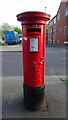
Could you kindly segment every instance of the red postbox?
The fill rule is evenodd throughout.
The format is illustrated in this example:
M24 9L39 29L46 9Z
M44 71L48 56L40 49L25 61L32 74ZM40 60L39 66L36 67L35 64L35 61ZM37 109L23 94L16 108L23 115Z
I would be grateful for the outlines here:
M45 81L44 77L45 67L46 69L45 65L46 59L45 61L46 57L45 58L46 54L46 49L45 51L46 47L46 20L47 22L50 18L50 15L47 14L43 12L31 11L29 12L25 12L17 15L17 20L22 22L22 30L23 38L23 42L22 46L23 50L22 55L23 53L23 60L24 82L23 84L24 88L24 99L26 107L29 109L35 110L41 108L41 106L42 106L44 102L45 88Z

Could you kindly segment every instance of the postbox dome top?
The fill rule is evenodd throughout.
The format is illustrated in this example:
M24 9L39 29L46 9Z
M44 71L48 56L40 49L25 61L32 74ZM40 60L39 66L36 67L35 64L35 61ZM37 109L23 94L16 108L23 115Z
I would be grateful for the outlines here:
M41 19L42 20L46 21L45 22L49 20L50 20L50 15L45 13L46 12L33 11L27 11L29 12L24 12L17 15L17 20L23 22L25 20L29 21L30 19L32 21Z

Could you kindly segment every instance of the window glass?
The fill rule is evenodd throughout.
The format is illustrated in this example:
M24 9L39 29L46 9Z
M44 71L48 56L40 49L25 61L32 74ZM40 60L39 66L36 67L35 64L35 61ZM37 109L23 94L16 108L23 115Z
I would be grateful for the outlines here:
M65 9L65 16L67 16L68 14L68 4Z
M60 20L60 12L58 15L58 20Z
M56 16L54 19L54 25L56 22Z
M59 29L59 34L62 34L62 28Z
M64 34L66 34L67 36L68 32L68 26L65 26L64 30Z

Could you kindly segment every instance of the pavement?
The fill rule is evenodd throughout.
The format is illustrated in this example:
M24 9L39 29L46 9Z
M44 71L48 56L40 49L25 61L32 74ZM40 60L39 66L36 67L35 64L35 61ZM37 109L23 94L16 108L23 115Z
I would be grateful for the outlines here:
M24 106L23 95L23 75L21 76L3 76L1 77L0 75L0 84L2 81L2 86L0 86L1 89L2 87L2 101L1 100L0 103L2 102L2 111L1 109L2 113L2 118L66 118L66 75L46 75L45 78L46 83L45 92L45 103L47 106L47 107L40 111L30 111L26 110ZM5 51L22 51L22 47L21 44L19 45L10 45L12 46L6 45L5 45L1 47L0 45L0 49L1 53L3 51L7 52ZM1 117L1 113L0 115Z
M58 75L60 76L46 76L46 80L45 95L45 104L47 104L47 109L46 106L43 110L37 111L30 111L26 110L24 106L23 95L23 76L13 77L14 76L8 77L4 76L3 78L2 76L2 97L3 95L2 100L2 117L5 118L66 118L66 82L61 81L61 78L65 79L66 76L62 75ZM10 79L12 80L9 80Z
M2 52L3 51L7 52L5 51L22 51L22 44L20 43L21 44L8 45L4 45L0 46L0 51ZM66 47L64 46L53 45L49 45L48 43L47 47L56 47L60 48L64 48ZM66 46L67 49L68 47L68 46Z
M8 45L4 45L0 46L0 51L2 52L5 51L3 52L12 51L22 51L22 47L21 42L20 44Z

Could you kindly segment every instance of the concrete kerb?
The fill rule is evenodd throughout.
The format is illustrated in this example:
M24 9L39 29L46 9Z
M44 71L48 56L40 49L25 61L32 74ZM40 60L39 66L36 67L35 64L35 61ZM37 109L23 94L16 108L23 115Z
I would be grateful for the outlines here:
M56 80L60 80L61 82L61 78L62 79L66 80L66 75L45 75L46 83L48 79L49 80L52 79ZM24 77L22 76L0 76L0 79L1 77L2 81L5 80L9 80L9 78L12 80L23 80Z

